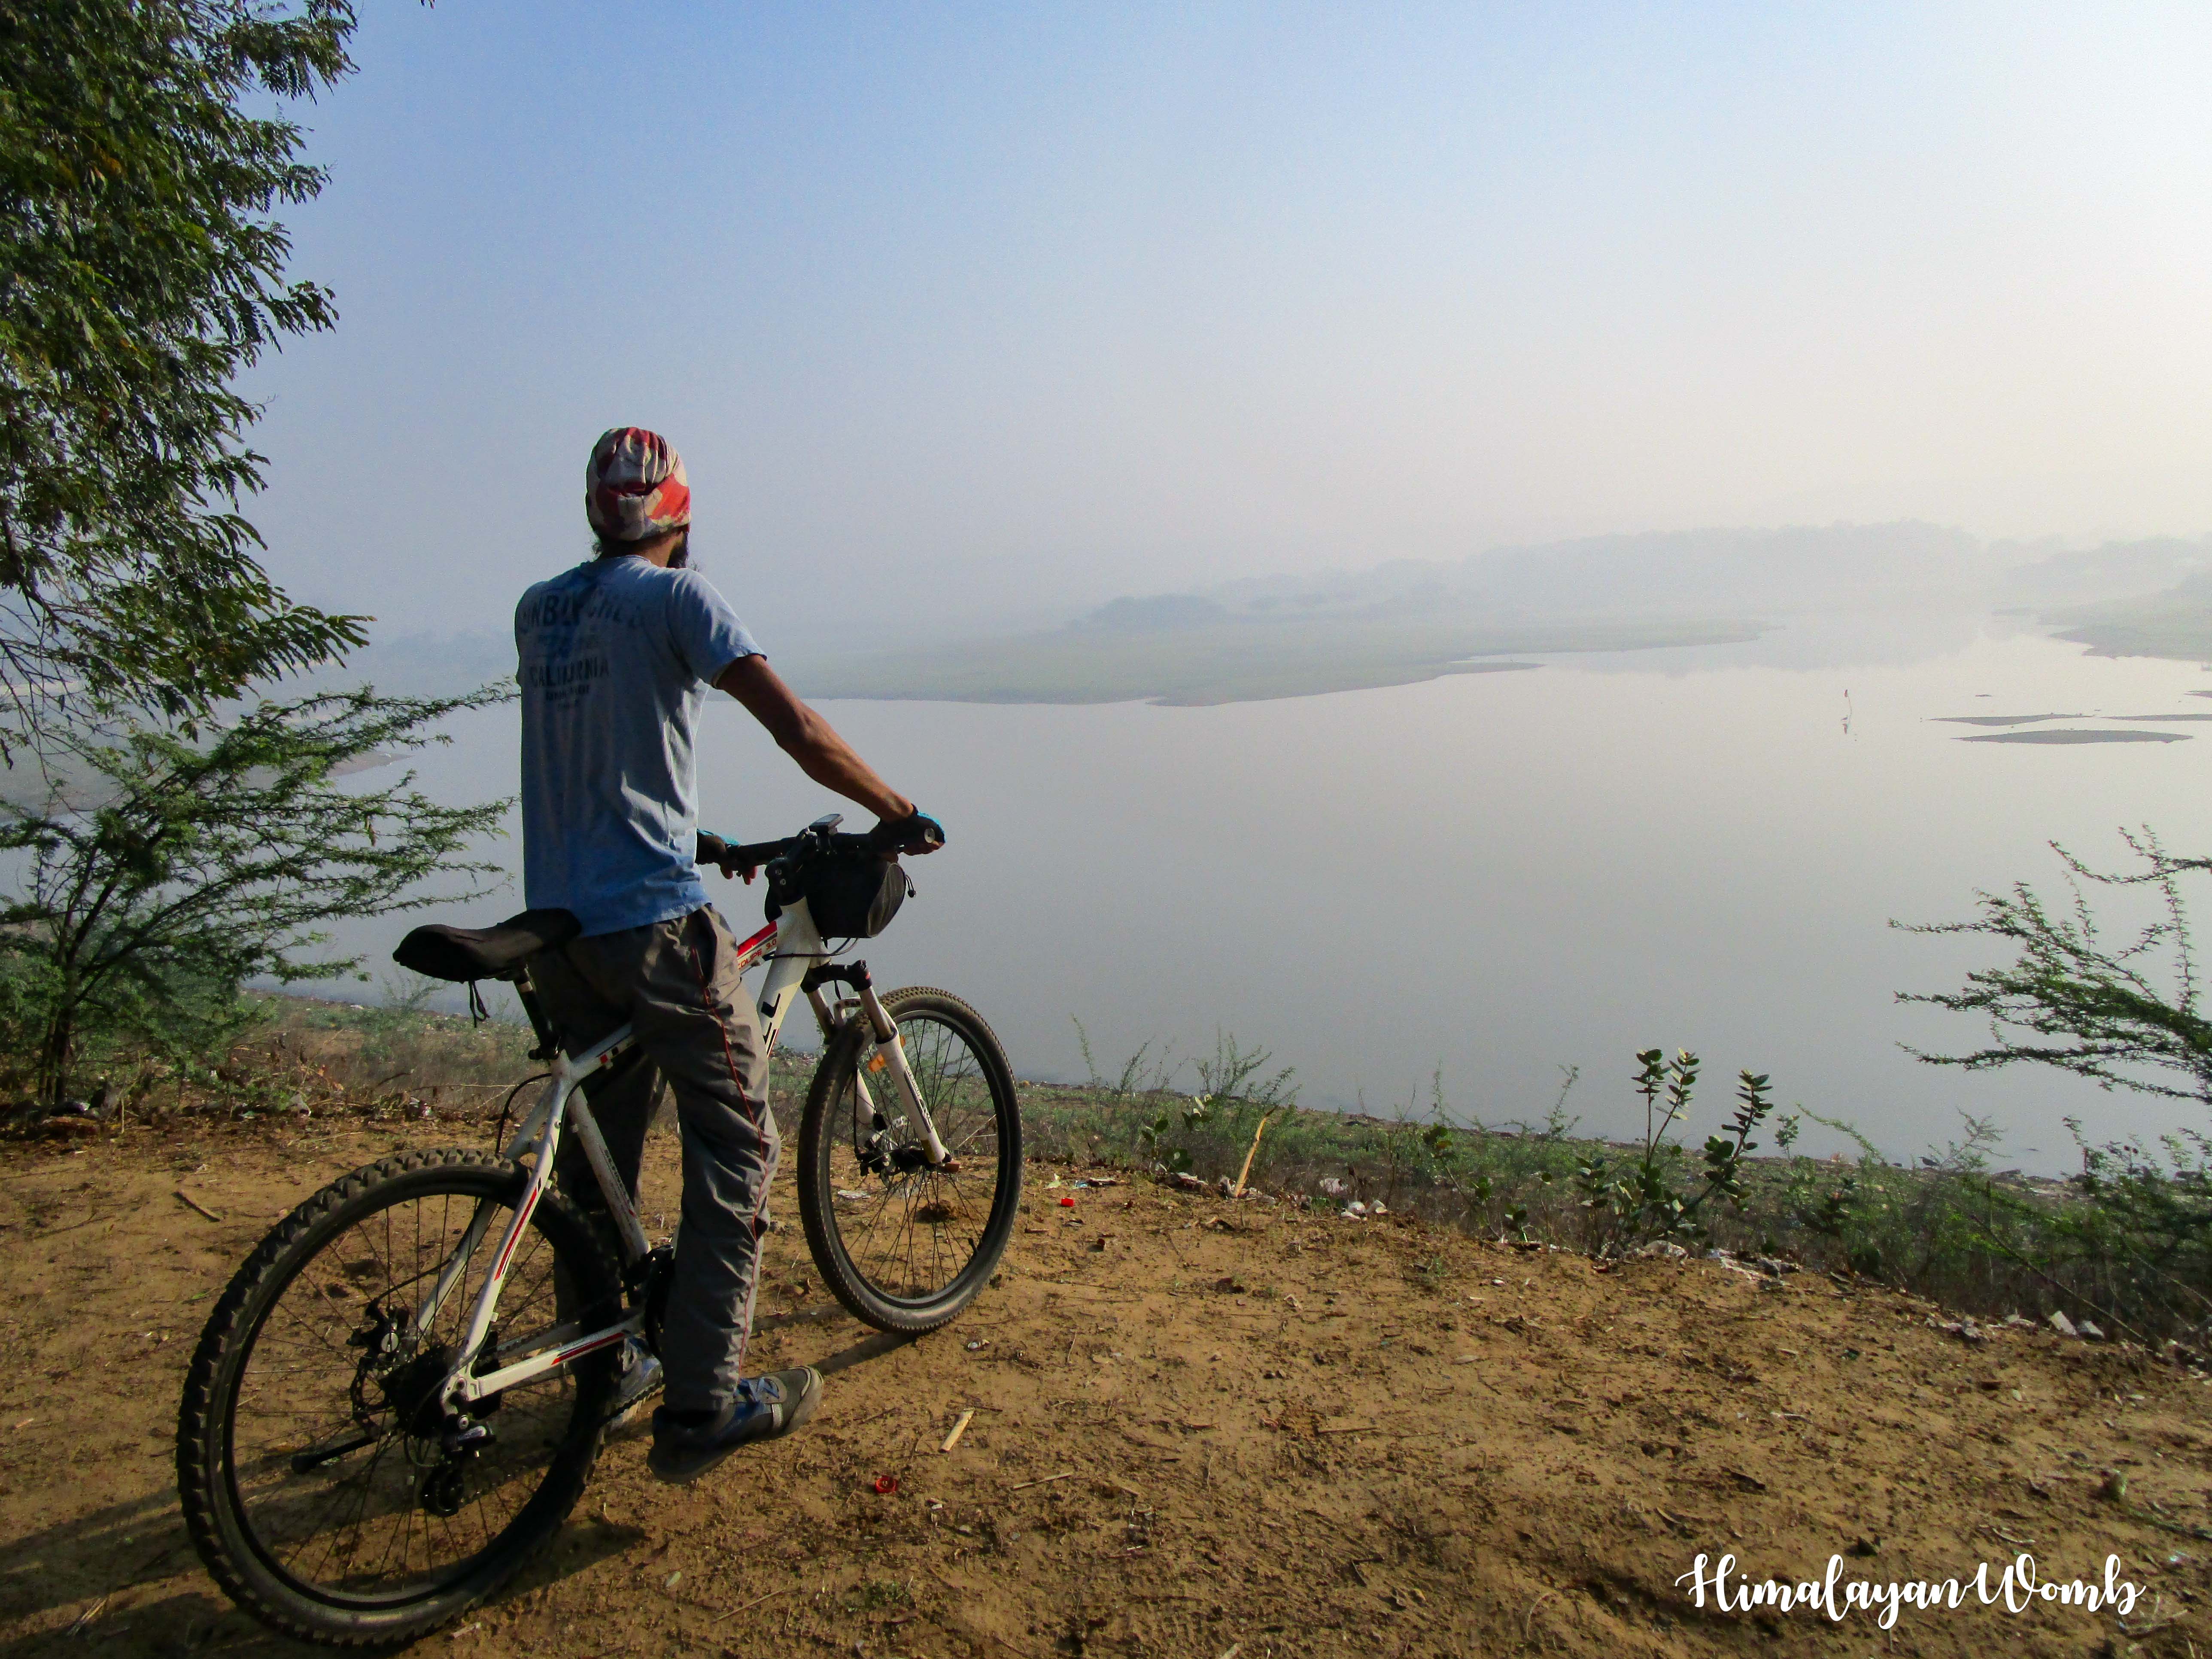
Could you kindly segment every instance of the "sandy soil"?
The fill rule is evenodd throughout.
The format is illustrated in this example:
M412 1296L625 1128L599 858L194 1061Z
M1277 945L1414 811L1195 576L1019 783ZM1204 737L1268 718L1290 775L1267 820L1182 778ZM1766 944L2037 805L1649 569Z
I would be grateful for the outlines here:
M501 1597L423 1645L462 1654L1191 1655L1326 1653L1649 1655L1748 1651L2212 1655L2207 1583L2208 1395L2204 1383L2115 1348L2009 1330L1976 1347L1931 1325L1925 1305L1803 1274L1765 1282L1721 1263L1643 1261L1604 1271L1572 1254L1514 1249L1389 1221L1356 1223L1140 1185L1069 1191L1073 1171L1038 1164L1003 1282L950 1329L911 1345L874 1337L826 1303L786 1196L756 1355L831 1373L817 1424L678 1492L651 1480L636 1438L613 1443L556 1548ZM9 1654L184 1655L294 1651L228 1606L200 1570L179 1521L170 1457L180 1376L213 1295L271 1219L328 1178L403 1144L392 1132L245 1130L14 1146L1 1156L0 1413L0 1644ZM2075 1607L1909 1609L1890 1633L1869 1619L1700 1612L1675 1583L1699 1553L1732 1552L1759 1576L1814 1578L1841 1553L1846 1578L1951 1577L2030 1552L2047 1577L2094 1577L2110 1551L2145 1594L2125 1623ZM646 1208L668 1208L673 1178L660 1139ZM951 1455L936 1448L965 1408L975 1419ZM482 1138L430 1123L417 1144Z

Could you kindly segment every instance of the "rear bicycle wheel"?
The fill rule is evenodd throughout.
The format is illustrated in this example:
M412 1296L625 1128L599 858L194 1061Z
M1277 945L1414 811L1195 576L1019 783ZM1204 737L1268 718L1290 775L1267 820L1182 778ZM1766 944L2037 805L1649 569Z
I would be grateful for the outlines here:
M471 1415L489 1435L461 1444L437 1402L483 1282L528 1185L526 1171L486 1153L446 1152L404 1153L355 1170L305 1202L275 1229L238 1272L210 1317L191 1364L179 1415L178 1482L190 1533L211 1575L241 1607L285 1634L346 1645L406 1642L466 1610L511 1577L551 1537L578 1498L595 1457L614 1382L611 1349L478 1402ZM481 1369L486 1370L612 1322L620 1316L620 1279L586 1220L550 1189L537 1203L510 1263ZM419 1314L448 1263L459 1269L449 1292L425 1321Z
M1018 1209L1022 1170L1021 1127L1010 1066L994 1035L977 1012L958 998L926 987L885 994L881 1002L896 1026L925 1104L957 1169L930 1168L915 1125L908 1122L869 1023L857 1017L840 1030L816 1070L805 1111L799 1144L799 1206L813 1260L832 1291L853 1315L879 1330L911 1334L933 1329L951 1319L986 1285L1005 1250Z

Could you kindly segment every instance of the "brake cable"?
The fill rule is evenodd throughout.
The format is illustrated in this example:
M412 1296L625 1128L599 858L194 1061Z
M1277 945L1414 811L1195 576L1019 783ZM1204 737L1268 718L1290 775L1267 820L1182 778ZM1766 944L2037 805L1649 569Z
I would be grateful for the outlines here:
M505 1131L511 1112L513 1103L519 1093L532 1084L550 1079L553 1073L547 1072L529 1076L516 1084L508 1092L502 1102L493 1139L493 1151L497 1154L502 1148Z

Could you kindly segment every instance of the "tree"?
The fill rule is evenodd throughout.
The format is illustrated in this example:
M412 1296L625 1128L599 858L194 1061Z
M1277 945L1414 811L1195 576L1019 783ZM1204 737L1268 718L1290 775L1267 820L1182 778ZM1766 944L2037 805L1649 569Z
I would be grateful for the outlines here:
M2071 903L2056 909L2026 883L1978 896L1980 917L1972 921L1905 927L1906 932L1987 936L2018 949L2011 963L1971 972L1962 990L1899 996L1987 1019L1991 1042L1962 1054L1914 1054L1924 1062L1977 1071L2027 1063L2071 1072L2104 1087L2212 1105L2212 1023L2204 1014L2183 878L2212 873L2212 859L2173 856L2148 828L2121 834L2137 868L2097 871L2055 842L2072 888ZM2187 1126L2155 1139L2089 1144L2076 1120L2068 1120L2083 1159L2068 1201L2051 1205L1975 1178L1985 1218L1972 1237L1976 1247L2019 1264L2115 1327L2145 1340L2157 1329L2183 1330L2197 1344L2212 1328L2212 1136ZM2148 889L2157 915L2112 943L2083 884L2112 890Z
M257 562L262 540L238 507L261 483L264 461L244 441L259 410L233 389L236 376L285 337L330 328L336 316L326 290L285 277L289 239L269 210L318 195L326 175L301 160L301 132L291 121L243 110L247 97L306 98L347 72L354 12L343 0L0 0L0 757L55 718L57 702L105 711L131 706L189 723L256 680L325 662L365 638L358 619L292 603Z
M344 775L446 738L428 730L448 714L504 701L510 692L491 689L447 699L381 698L371 689L262 702L192 741L165 727L131 723L116 732L80 731L46 804L0 806L0 849L27 856L18 897L0 908L0 1018L11 1018L44 1101L64 1100L88 1035L204 1045L235 1020L240 984L255 976L290 982L329 979L355 969L359 959L319 957L320 925L338 918L374 916L476 895L497 866L459 857L473 838L497 832L506 802L458 809L437 805L416 790L412 770L380 790L349 787ZM418 884L439 872L460 875L470 893L423 893Z
M1973 971L1958 993L1899 994L1899 1000L1927 1003L1990 1021L1990 1045L1963 1054L1938 1055L1911 1051L1926 1063L1979 1071L2020 1063L2048 1065L2112 1087L2212 1105L2212 1024L2203 1012L2181 878L2212 872L2212 859L2174 857L2148 829L2121 835L2141 867L2121 872L2098 872L2054 842L2074 889L2071 904L2056 910L2024 881L2003 893L1978 894L1979 918L1965 922L1898 927L1909 933L1982 935L2018 947L2018 957L2006 966ZM2149 888L2156 894L2160 914L2115 946L2087 900L2084 882L2112 889Z

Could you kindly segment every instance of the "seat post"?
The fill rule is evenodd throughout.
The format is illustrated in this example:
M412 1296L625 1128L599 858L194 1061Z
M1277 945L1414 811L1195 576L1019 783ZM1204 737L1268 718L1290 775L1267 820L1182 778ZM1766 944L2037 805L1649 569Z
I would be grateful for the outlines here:
M549 1021L523 967L518 966L507 974L501 976L513 985L538 1040L538 1047L531 1051L530 1058L539 1060L552 1060L561 1050L558 1038Z

